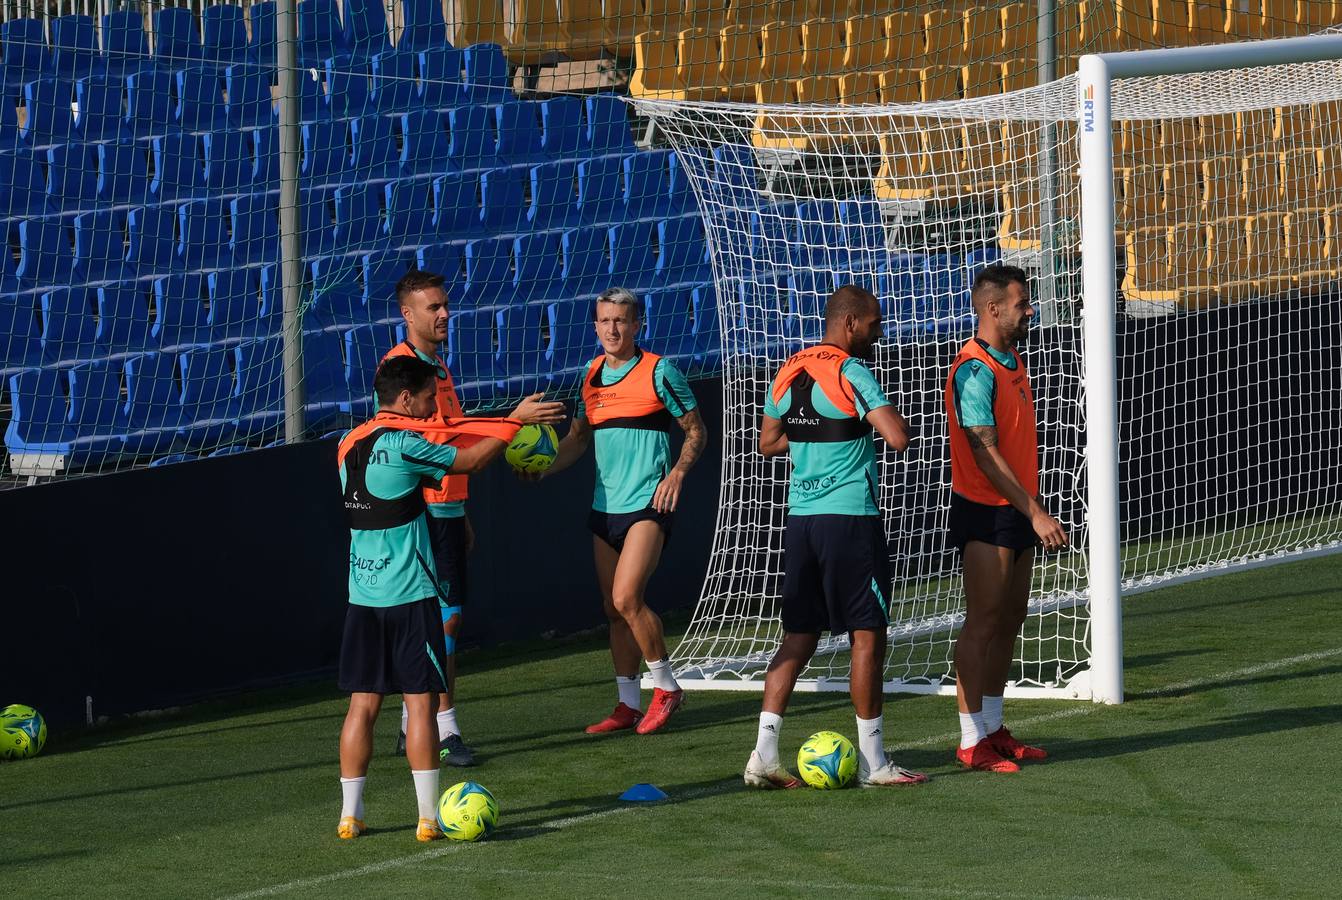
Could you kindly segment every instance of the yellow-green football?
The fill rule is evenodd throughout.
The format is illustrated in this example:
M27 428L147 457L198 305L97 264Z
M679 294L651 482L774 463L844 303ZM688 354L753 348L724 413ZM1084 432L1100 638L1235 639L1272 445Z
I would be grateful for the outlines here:
M802 779L812 787L820 789L837 789L845 787L853 781L858 767L857 755L853 744L842 735L831 731L822 731L811 736L802 746L798 754L798 766Z
M559 439L554 428L549 425L533 425L521 426L505 452L505 459L516 471L530 473L541 473L552 465L557 455Z
M497 826L499 811L495 798L484 786L472 781L457 783L445 791L438 802L438 823L444 835L449 839L469 842L479 840L491 834Z
M47 728L43 717L33 708L19 704L13 704L0 711L0 759L22 759L35 756L42 751L47 735Z

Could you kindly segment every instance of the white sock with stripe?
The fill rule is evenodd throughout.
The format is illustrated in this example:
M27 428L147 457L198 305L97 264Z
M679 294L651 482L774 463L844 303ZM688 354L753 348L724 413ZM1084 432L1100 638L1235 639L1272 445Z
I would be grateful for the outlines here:
M781 715L763 711L760 715L755 751L767 767L779 763L778 743L782 719Z
M855 716L859 741L859 751L868 771L874 771L886 765L887 761L883 744L883 715L879 715L871 719L865 719Z

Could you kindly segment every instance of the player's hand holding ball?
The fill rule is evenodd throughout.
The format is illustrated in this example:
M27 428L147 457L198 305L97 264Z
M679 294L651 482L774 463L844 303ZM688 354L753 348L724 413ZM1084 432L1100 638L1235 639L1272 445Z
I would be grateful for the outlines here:
M558 454L559 439L555 430L550 424L528 424L521 427L505 451L505 459L518 475L525 480L539 480L545 471L550 468Z

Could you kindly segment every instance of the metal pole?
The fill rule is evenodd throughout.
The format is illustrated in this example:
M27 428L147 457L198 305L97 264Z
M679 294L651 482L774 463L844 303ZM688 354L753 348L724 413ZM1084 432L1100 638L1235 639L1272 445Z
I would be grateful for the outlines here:
M297 65L297 30L295 0L276 0L277 58L279 93L280 246L281 256L280 271L283 302L283 342L285 439L288 444L302 440L305 430L305 389L303 375L302 316L303 255L299 200L300 129L299 79L302 74Z
M1117 285L1115 257L1112 134L1109 69L1103 57L1089 55L1082 57L1079 68L1077 121L1081 180L1081 230L1084 336L1082 360L1086 395L1086 451L1088 470L1088 538L1092 700L1105 703L1123 702L1120 529L1115 330Z
M1059 185L1057 166L1057 139L1056 126L1051 119L1043 123L1041 135L1041 173L1040 198L1042 207L1040 217L1040 258L1041 272L1035 294L1039 309L1040 325L1051 325L1059 320L1056 254L1056 220ZM1055 65L1054 0L1038 0L1037 33L1037 61L1038 83L1042 85L1052 82L1055 76Z

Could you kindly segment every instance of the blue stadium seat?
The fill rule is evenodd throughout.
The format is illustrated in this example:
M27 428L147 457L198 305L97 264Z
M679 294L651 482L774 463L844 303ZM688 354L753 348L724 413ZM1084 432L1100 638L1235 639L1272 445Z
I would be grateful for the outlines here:
M64 225L59 219L53 217L21 219L18 224L18 231L20 255L15 270L15 275L22 280L41 286L68 282L73 262L73 250Z
M128 212L127 225L128 252L127 261L141 277L172 272L176 265L176 208L169 206L157 205L133 208Z
M0 57L3 61L3 79L5 96L16 95L24 84L39 78L50 71L50 56L46 41L44 22L39 19L17 18L0 23Z
M0 217L40 214L48 210L46 195L46 176L33 153L20 148L16 152L0 154Z
M300 122L310 122L322 120L328 116L327 99L320 76L311 71L298 72L297 82L298 90Z
M363 304L367 314L367 319L375 322L387 319L399 319L400 315L394 289L396 283L417 260L415 256L398 250L376 252L364 255L361 259L361 277ZM457 280L461 264L459 255L450 260L451 268L444 272L451 281ZM455 288L449 284L449 292Z
M380 200L381 191L379 186L363 183L337 188L335 192L335 220L332 234L333 248L346 252L372 249L382 242L382 208Z
M254 172L254 144L251 133L232 129L222 129L200 135L200 144L203 151L205 181L207 189L212 196L235 194L252 188Z
M121 396L123 365L120 361L100 362L78 366L69 371L69 418L74 438L65 460L68 469L103 463L121 454L124 446L126 427L124 403Z
M671 151L646 151L625 156L622 163L623 175L623 198L626 219L655 218L669 215L670 199L667 172L667 161L671 155Z
M468 171L486 166L496 147L489 128L490 110L483 106L461 106L448 111L450 138L450 146L448 152L450 165L457 171Z
M577 166L577 210L583 222L590 224L618 222L623 220L622 188L620 183L622 159L616 155L582 160Z
M205 8L202 14L203 38L203 60L220 67L249 63L245 9L241 5L219 3Z
M658 284L702 283L711 277L706 258L706 246L702 220L694 216L659 221L656 226L659 251L656 264Z
M50 23L52 57L52 71L58 78L71 80L85 77L93 73L95 65L99 60L95 23L92 15L70 14L53 18Z
M817 343L823 338L823 313L825 305L836 286L834 274L828 271L805 271L795 271L789 278L788 313L796 319L796 331L805 343Z
M888 266L879 279L877 295L881 303L887 333L906 332L927 319L926 300L929 293L925 257L921 254L891 254Z
M129 74L126 79L126 127L135 138L142 138L162 135L176 125L174 105L172 101L175 79L174 73L160 70L143 70Z
M508 302L512 289L512 241L505 239L485 239L472 241L466 244L464 249L465 271L466 275L463 290L462 303L467 306L484 306Z
M574 297L591 295L609 286L609 269L607 259L608 236L604 227L574 229L563 233L561 243L563 252L565 281L569 295Z
M548 379L549 365L549 339L543 340L542 321L548 311L541 305L520 305L504 308L497 312L498 355L497 360L499 376L509 393L531 394L541 389Z
M477 44L464 49L463 64L466 102L478 104L501 103L514 98L508 83L508 66L501 47L495 44Z
M442 6L439 0L402 0L403 29L397 45L398 49L407 50L426 50L446 44L447 38Z
M435 227L433 196L433 182L424 178L413 178L387 182L383 187L386 214L385 235L390 246L399 248L437 243L440 239Z
M364 115L372 110L370 101L371 87L367 63L346 58L329 58L323 63L327 90L326 97L327 113L333 118L348 118Z
M149 55L149 46L142 13L138 10L125 9L112 12L102 17L103 54L103 66L109 75L123 76L152 64Z
M238 438L255 443L271 439L284 422L284 393L283 340L279 337L266 337L258 340L244 341L233 348L233 365L237 374L237 381L234 410L238 418ZM307 338L305 334L304 343L306 352Z
M90 283L113 280L120 280L132 274L126 271L125 250L126 215L123 211L105 210L86 212L73 218L74 256L73 279L78 283Z
M227 218L224 201L211 198L191 201L177 207L179 239L176 252L178 264L188 270L213 268L227 261L228 247L225 231Z
M0 377L8 377L24 369L40 365L42 361L40 330L35 313L35 298L30 294L17 294L7 291L0 294L0 333L7 335L5 342L0 340Z
M142 352L150 347L150 298L153 290L148 282L131 282L103 284L96 289L97 326L93 337L97 355L110 357Z
M282 307L282 300L277 304L278 308L267 315L259 281L259 273L266 271L253 268L230 268L211 272L206 276L209 304L208 324L213 343L230 342L245 338L262 337L277 333Z
M241 195L228 203L230 226L230 252L232 264L237 265L277 261L279 257L279 228L277 198L266 194Z
M566 297L561 243L559 234L541 232L521 235L513 240L513 250L515 261L515 272L513 278L513 296L520 302L529 302Z
M306 332L303 337L305 410L308 429L320 429L334 418L349 410L349 394L346 382L343 354L344 337L339 331ZM282 392L282 378L279 383Z
M40 369L24 371L10 377L9 386L12 414L5 433L5 443L11 454L64 453L69 449L74 437L74 431L69 422L68 389L68 374L65 370ZM10 466L14 465L17 460L10 459Z
M465 279L464 245L459 243L444 243L419 248L415 253L414 266L422 271L431 271L444 275L448 280L444 287L448 292L450 304L455 308L463 302ZM395 308L394 299L384 301L399 319L399 310Z
M204 169L201 158L200 137L175 131L153 139L151 143L154 171L154 175L149 187L151 195L159 202L170 200L191 198L203 192L205 187Z
M236 128L275 124L276 119L270 86L270 72L253 65L238 65L224 68L224 81L227 100L225 107L225 120L229 126Z
M592 152L598 154L634 152L635 148L633 141L627 106L621 98L613 94L594 94L586 98L587 143Z
M539 102L542 125L542 148L547 155L556 159L574 157L585 151L588 146L586 129L582 122L583 106L580 97L564 95Z
M47 163L47 178L46 191L49 205L54 210L62 212L73 212L93 208L95 201L97 180L96 153L90 144L79 143L54 146L45 151Z
M317 331L335 328L340 328L367 321L359 282L362 263L360 256L340 255L313 258L309 264L312 289L309 308L305 312L304 329Z
M276 5L274 0L264 0L251 4L248 8L250 27L249 55L252 61L264 67L270 68L276 66Z
M152 286L154 299L154 320L150 330L150 343L163 350L168 350L209 343L211 338L207 308L209 296L206 276L198 273L172 275L155 279Z
M400 156L401 171L404 175L438 173L446 168L451 148L451 142L445 128L442 114L433 110L419 110L403 114L399 117L403 138Z
M398 114L414 108L417 89L415 69L416 61L414 54L397 50L386 50L372 55L369 63L370 79L370 100L373 110L382 115Z
M790 247L794 235L790 233L797 216L795 203L781 203L770 209L749 213L749 238L735 234L727 229L725 236L727 240L742 243L741 249L736 251L752 261L755 270L770 271L790 265Z
M927 326L930 333L948 333L972 329L975 322L970 294L971 276L964 257L957 254L931 254L926 257L928 283L930 288L930 302L927 310L932 320Z
M462 71L464 52L445 44L421 49L415 57L419 80L416 107L443 110L467 103Z
M129 358L125 364L127 399L125 407L127 433L126 452L135 457L171 453L181 448L178 431L182 418L181 393L179 377L178 355L172 353L160 352Z
M68 142L73 132L73 118L71 108L73 97L73 86L71 82L46 78L29 82L22 87L27 116L20 134L23 141L29 148L38 149Z
M693 356L693 308L692 289L685 287L675 288L661 288L645 297L645 333L639 344L660 355L674 359L682 370L688 368L683 358Z
M884 220L879 204L873 199L843 201L839 205L839 220L842 226L842 241L847 247L866 252L875 261L883 259L886 243Z
M497 157L502 163L512 164L538 162L546 158L542 143L542 135L538 114L538 104L532 101L514 101L500 104L494 107L497 138Z
M279 157L278 148L279 130L277 125L252 129L249 131L250 141L249 152L252 177L251 190L255 193L277 191L279 186Z
M443 240L462 239L483 233L482 216L479 200L479 176L473 173L453 173L437 177L433 182L434 232Z
M576 386L584 369L600 351L592 319L592 304L590 300L575 300L560 300L546 307L550 340L547 357L549 371L553 380Z
M41 340L44 361L55 364L70 364L94 359L97 354L94 344L97 308L96 291L91 288L80 286L50 290L40 296L40 314L42 323Z
M16 148L20 144L17 110L12 98L7 93L0 90L0 147L0 152L8 152ZM5 87L0 82L0 89Z
M668 204L667 209L668 215L678 215L696 212L697 205L687 171L678 154L673 151L666 158L667 170Z
M300 171L304 189L316 186L337 183L350 175L349 126L342 122L321 121L302 124L300 133L303 154Z
M393 118L381 116L367 116L350 120L349 128L352 157L349 167L350 176L361 181L395 176L399 165L399 154L393 132Z
M657 258L654 252L652 241L654 230L649 222L628 222L609 228L610 254L610 271L611 283L634 289L650 286L655 276Z
M259 284L260 304L256 329L257 334L281 334L283 325L283 296L279 265L264 265L259 270L259 278L256 270L251 270L254 282Z
M122 135L124 119L122 105L124 79L117 77L96 76L81 79L76 83L75 94L78 110L74 120L74 131L78 139L91 142L119 139Z
M712 172L705 174L711 178L714 189L722 199L741 209L747 209L759 205L758 169L752 146L738 144L724 144L714 148Z
M126 143L101 143L96 146L97 170L97 200L103 204L121 204L144 201L149 186L148 163L150 148L142 144Z
M175 74L177 101L175 116L177 125L185 131L195 132L210 131L226 124L226 119L220 74L214 68L197 67L179 70Z
M155 47L154 61L163 69L174 70L197 63L202 59L202 46L193 11L187 7L166 7L155 10L153 18L154 23Z
M214 347L190 349L179 356L182 382L182 425L180 432L186 447L196 450L231 442L235 436L237 428L234 398L235 384L232 368L234 357L232 348Z
M526 214L526 220L531 230L559 229L572 227L580 222L576 199L577 162L565 160L532 167L529 171L530 189L530 204Z
M307 255L327 255L338 252L332 248L330 235L335 219L335 185L318 188L310 188L300 193L299 200L302 210L300 219L303 237L302 243Z
M492 394L499 377L495 345L496 318L493 311L468 311L451 314L449 320L446 363L454 378L459 398L464 405L468 405Z
M350 413L357 421L371 417L373 410L373 379L382 358L397 342L394 328L389 325L374 324L350 329L343 332L345 364L345 379L350 402Z
M305 67L320 67L323 61L332 57L348 55L344 40L344 31L335 0L302 0L297 5L297 22L299 45L299 64Z
M484 171L480 176L481 198L480 205L485 231L490 234L514 233L521 228L527 211L527 206L524 200L525 182L528 172L520 168L497 168Z
M344 15L344 31L343 44L356 58L367 59L390 49L385 4L380 0L345 0L343 5Z

